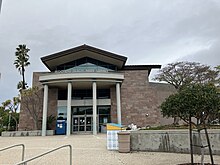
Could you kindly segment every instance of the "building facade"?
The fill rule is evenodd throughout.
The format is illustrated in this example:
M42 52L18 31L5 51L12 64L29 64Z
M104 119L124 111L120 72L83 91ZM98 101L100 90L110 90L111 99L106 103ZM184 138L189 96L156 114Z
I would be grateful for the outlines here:
M39 105L38 111L40 123L39 125L42 129L42 136L46 135L48 116L52 116L59 120L65 120L65 134L68 135L76 133L91 133L96 134L100 132L104 132L106 124L111 122L126 125L133 123L140 127L167 124L173 121L162 117L159 107L162 101L174 91L172 87L166 84L152 83L147 80L152 69L159 69L161 65L126 65L127 57L119 55L99 49L86 45L73 48L40 58L50 72L33 72L33 86L38 86L41 91L41 96L43 101ZM27 110L21 103L20 121L19 130L29 130L33 129L33 117ZM51 129L56 129L57 125L55 121Z

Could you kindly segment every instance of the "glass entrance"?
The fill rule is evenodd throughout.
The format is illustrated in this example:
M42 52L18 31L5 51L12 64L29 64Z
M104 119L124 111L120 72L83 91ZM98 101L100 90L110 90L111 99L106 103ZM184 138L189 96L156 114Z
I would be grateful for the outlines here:
M90 115L79 115L77 116L73 116L72 119L72 132L75 133L84 132L88 132L88 133L92 131L92 116Z
M86 107L72 107L72 133L92 133L93 129L93 122L92 107L90 106ZM105 133L106 131L106 124L110 122L110 106L100 106L98 107L97 108L97 120L96 118L97 130L98 132Z
M86 131L92 131L92 118L93 117L90 116L86 117L86 126L85 127Z

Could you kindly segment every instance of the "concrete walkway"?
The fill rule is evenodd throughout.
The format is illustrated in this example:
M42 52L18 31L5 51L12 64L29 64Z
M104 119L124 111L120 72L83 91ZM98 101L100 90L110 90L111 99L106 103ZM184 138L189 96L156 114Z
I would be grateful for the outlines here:
M72 156L74 165L173 165L181 163L189 162L190 158L190 155L184 154L163 153L149 152L136 152L125 154L119 153L116 151L108 151L106 148L106 135L100 134L96 136L90 135L73 135L69 137L63 136L32 137L0 137L0 148L2 148L15 144L21 143L25 144L26 148L25 159L29 158L36 155L65 144L71 144L73 148L73 154ZM60 150L50 154L42 158L36 159L27 165L68 165L69 159L68 155L70 151L66 148ZM19 148L8 150L9 151L0 152L0 164L5 165L18 163L21 159L21 148L17 147ZM220 156L214 156L215 163L220 163ZM199 156L196 156L196 161L199 162L200 158ZM209 162L209 157L206 157L207 162Z

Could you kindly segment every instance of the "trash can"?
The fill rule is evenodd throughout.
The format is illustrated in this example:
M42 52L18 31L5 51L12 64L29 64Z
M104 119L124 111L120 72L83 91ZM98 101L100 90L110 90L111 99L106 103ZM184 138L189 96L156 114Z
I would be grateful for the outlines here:
M120 132L118 132L118 147L119 147L118 151L121 153L129 153L130 151L130 132L124 131Z

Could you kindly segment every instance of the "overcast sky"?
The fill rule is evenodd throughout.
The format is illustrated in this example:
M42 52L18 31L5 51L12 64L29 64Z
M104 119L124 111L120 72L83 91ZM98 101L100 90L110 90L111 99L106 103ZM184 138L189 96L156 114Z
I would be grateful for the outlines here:
M18 44L25 44L32 50L29 52L31 65L26 68L26 78L29 86L32 82L32 72L37 71L47 71L47 69L40 60L40 57L63 50L84 44L86 44L128 57L127 64L160 64L164 65L168 63L180 60L196 61L213 66L220 64L220 0L119 0L77 0L8 0L3 0L0 16L0 70L1 74L0 85L0 103L17 95L18 93L16 86L21 79L19 73L15 68L13 64L15 57L15 49Z

